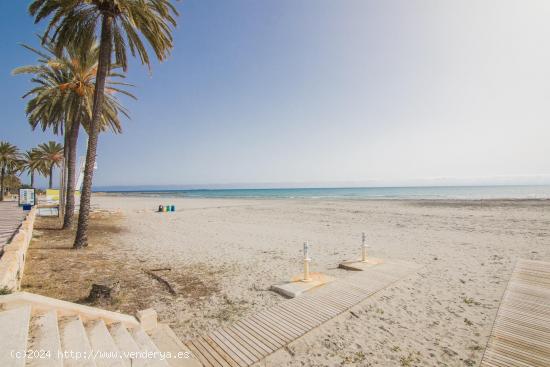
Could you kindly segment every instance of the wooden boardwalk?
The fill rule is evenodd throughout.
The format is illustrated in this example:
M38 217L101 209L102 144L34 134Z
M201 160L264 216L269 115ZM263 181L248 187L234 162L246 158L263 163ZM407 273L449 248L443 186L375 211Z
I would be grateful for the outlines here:
M481 367L550 367L550 263L546 262L526 260L518 260L515 268L503 297L488 344L481 363Z
M187 342L186 345L205 367L242 367L251 365L255 363L364 300L375 293L385 288L419 268L416 264L399 261L392 261L374 266L364 271L357 272L346 278L335 281L309 294L293 299L284 301L269 309L247 317L228 327L219 329L209 334Z
M20 208L16 202L0 202L0 253L2 253L3 246L9 242L16 231L19 227L26 216L27 212L25 212Z

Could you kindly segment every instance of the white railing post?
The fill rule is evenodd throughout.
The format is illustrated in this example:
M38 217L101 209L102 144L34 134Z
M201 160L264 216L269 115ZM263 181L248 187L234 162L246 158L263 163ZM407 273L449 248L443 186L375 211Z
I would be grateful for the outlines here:
M364 232L362 232L362 262L367 262L367 248L368 246L366 244L366 237Z

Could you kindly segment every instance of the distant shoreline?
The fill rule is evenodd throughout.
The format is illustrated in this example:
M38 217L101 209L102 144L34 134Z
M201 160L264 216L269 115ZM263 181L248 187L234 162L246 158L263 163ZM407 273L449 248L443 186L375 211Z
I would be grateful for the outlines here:
M163 198L182 199L205 200L272 200L283 201L287 200L298 201L386 201L419 202L447 202L451 203L470 202L474 203L477 202L491 203L504 202L516 203L521 202L525 203L532 202L550 202L550 197L532 198L503 197L487 198L453 198L441 197L437 198L431 197L297 197L251 196L211 196L207 197L199 196L190 196L165 193L114 192L94 191L93 196L112 197L145 198Z
M94 191L95 195L129 197L189 198L234 199L259 199L322 200L400 200L413 201L417 200L458 201L509 201L550 200L550 186L451 186L446 187L397 187L363 188L300 188L290 189L286 188L276 189L205 189L183 190L100 190Z
M101 197L144 199L170 199L202 201L217 201L221 202L226 201L252 201L309 202L355 202L406 203L430 206L473 206L477 205L481 206L485 205L490 206L513 206L521 204L526 204L541 205L545 206L550 205L550 198L488 198L484 199L476 198L397 198L390 197L386 198L359 198L337 197L329 198L325 197L317 198L310 198L298 197L294 198L276 197L196 197L180 195L141 195L137 192L133 193L111 192L98 191L93 193L94 196Z

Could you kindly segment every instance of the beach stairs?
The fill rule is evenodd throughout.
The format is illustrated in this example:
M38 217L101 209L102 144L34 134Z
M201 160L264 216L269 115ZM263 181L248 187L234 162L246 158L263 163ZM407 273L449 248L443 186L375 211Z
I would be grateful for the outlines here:
M157 323L155 311L149 310L138 312L137 317L104 310L24 292L0 296L0 367L179 367L201 367L200 363L181 342L168 325Z

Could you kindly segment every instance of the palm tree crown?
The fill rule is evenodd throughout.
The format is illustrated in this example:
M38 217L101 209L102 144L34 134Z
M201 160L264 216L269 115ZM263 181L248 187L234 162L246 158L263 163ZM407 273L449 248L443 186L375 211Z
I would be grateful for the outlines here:
M122 66L125 71L128 65L127 47L133 56L138 55L142 63L150 67L151 61L141 36L147 40L158 59L162 61L168 57L170 51L173 47L173 40L171 28L177 26L175 17L179 14L169 0L34 0L29 7L30 14L35 17L36 23L52 15L44 35L44 39L51 38L59 51L67 44L90 45L93 41L104 16L114 20L109 40L114 50L116 63Z
M16 172L20 169L21 164L21 160L20 153L17 147L8 142L0 141L0 201L4 201L4 182L6 175L10 175Z
M35 172L45 176L47 173L47 168L46 163L41 154L39 150L35 148L28 150L24 153L22 158L23 164L23 169L29 172L30 180L30 186L34 188L34 182Z
M64 156L63 147L61 144L54 141L49 141L49 142L38 145L38 153L41 159L43 160L49 176L49 188L53 188L53 171L54 167L60 167L63 161Z
M27 104L26 111L29 122L33 129L39 126L44 131L50 127L56 135L70 129L73 124L82 124L88 132L92 113L93 97L97 67L98 45L94 44L88 50L78 50L73 46L66 47L57 54L50 42L46 43L42 51L29 46L22 46L39 56L37 65L30 65L16 68L11 73L15 75L28 74L33 76L31 80L35 86L22 97L32 97ZM101 119L100 130L104 131L110 129L117 134L123 131L119 117L120 113L129 119L128 112L115 97L115 93L120 93L135 99L133 95L120 87L131 85L113 79L118 78L124 78L123 74L115 73L116 67L112 67L105 91L105 102Z

